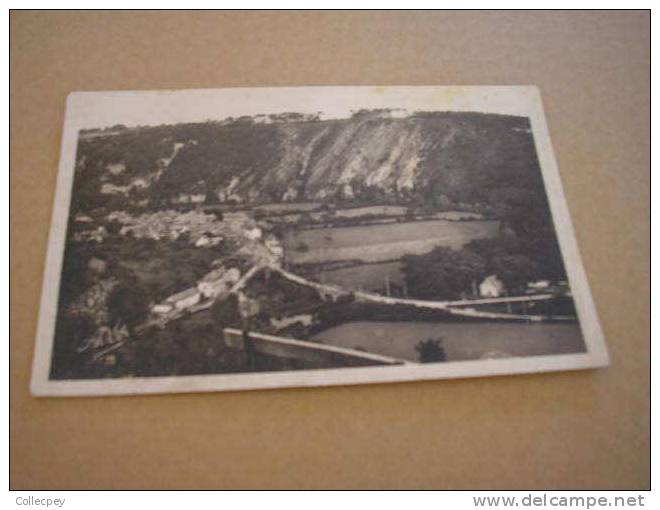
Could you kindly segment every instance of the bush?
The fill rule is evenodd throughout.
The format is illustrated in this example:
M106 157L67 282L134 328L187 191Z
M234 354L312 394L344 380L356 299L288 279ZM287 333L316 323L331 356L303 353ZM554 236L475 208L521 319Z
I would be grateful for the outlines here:
M433 339L430 338L424 341L420 341L416 346L415 349L418 353L420 362L425 363L438 362L442 362L446 361L446 354L443 345L443 338Z
M133 328L145 320L149 312L148 299L145 293L137 286L119 285L113 290L108 298L107 304L110 320L112 324L119 322L126 324L129 328Z
M469 250L455 250L443 247L439 247L424 255L413 255L403 257L403 272L405 276L409 294L414 297L424 299L451 299L459 297L461 293L470 289L473 281L478 281L484 277L486 272L486 264L483 258Z

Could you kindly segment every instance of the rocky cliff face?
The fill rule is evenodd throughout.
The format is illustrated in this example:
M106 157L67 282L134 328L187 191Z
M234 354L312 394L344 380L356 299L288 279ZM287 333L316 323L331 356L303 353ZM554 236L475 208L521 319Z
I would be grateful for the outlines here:
M281 121L263 124L244 118L240 122L191 124L132 129L116 134L81 139L79 146L77 186L98 191L103 184L114 183L117 189L127 189L137 196L170 197L182 193L204 193L207 202L228 200L239 201L364 200L391 199L430 201L475 202L496 200L497 191L538 190L541 184L540 173L527 118L475 113L420 113L401 118L392 118L380 113L362 112L349 119L330 120ZM145 186L130 186L131 181L150 175ZM120 174L108 171L120 164L127 169Z

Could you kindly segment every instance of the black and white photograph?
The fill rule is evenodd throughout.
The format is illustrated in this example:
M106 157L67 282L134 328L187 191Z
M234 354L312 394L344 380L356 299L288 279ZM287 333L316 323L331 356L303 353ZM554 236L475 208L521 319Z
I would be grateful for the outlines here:
M32 389L37 396L200 391L395 381L597 367L607 365L607 352L577 249L536 87L311 87L151 92L82 92L69 96L58 185L42 299Z

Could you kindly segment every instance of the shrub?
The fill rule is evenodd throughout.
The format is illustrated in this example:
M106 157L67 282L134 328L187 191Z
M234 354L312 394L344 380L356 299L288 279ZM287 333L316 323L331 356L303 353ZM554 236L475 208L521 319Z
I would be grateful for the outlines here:
M442 362L446 361L446 354L442 344L443 338L433 339L430 338L424 341L420 341L416 346L415 349L418 353L420 362L425 363L438 362Z

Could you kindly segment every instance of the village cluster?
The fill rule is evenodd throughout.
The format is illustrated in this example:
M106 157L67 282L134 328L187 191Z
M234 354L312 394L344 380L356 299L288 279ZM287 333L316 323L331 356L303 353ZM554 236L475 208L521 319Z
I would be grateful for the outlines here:
M250 241L257 241L263 238L263 226L259 226L246 212L233 212L224 214L222 220L218 220L216 215L197 210L181 212L170 209L134 216L124 211L113 211L106 216L105 222L120 224L119 233L124 236L157 240L167 240L174 241L185 236L197 247L215 246L224 240L239 241L246 239ZM107 226L94 224L94 219L84 213L78 213L73 221L81 227L74 232L74 240L103 242L109 234ZM276 250L272 236L266 238L267 244Z
M246 212L237 212L225 213L220 220L216 215L198 210L179 212L172 210L165 210L156 212L134 216L124 211L114 211L106 216L105 221L120 225L118 235L157 240L177 241L184 238L191 244L198 248L209 248L228 240L237 248L235 254L252 266L275 265L279 264L284 254L281 243L273 234L265 233L265 225L258 223ZM168 320L201 303L208 303L227 295L241 277L241 271L236 267L225 267L221 258L214 263L215 268L200 279L195 286L180 291L151 307L152 314L162 320ZM80 224L89 224L89 228L75 232L79 239L103 242L109 234L107 228L103 226L94 227L93 219L83 213L79 213L73 220Z
M197 285L170 296L161 303L153 305L151 309L152 313L159 316L166 316L170 314L184 311L198 304L204 299L214 300L227 295L235 284L240 280L241 274L238 268L228 268L221 266L208 273L198 281Z

